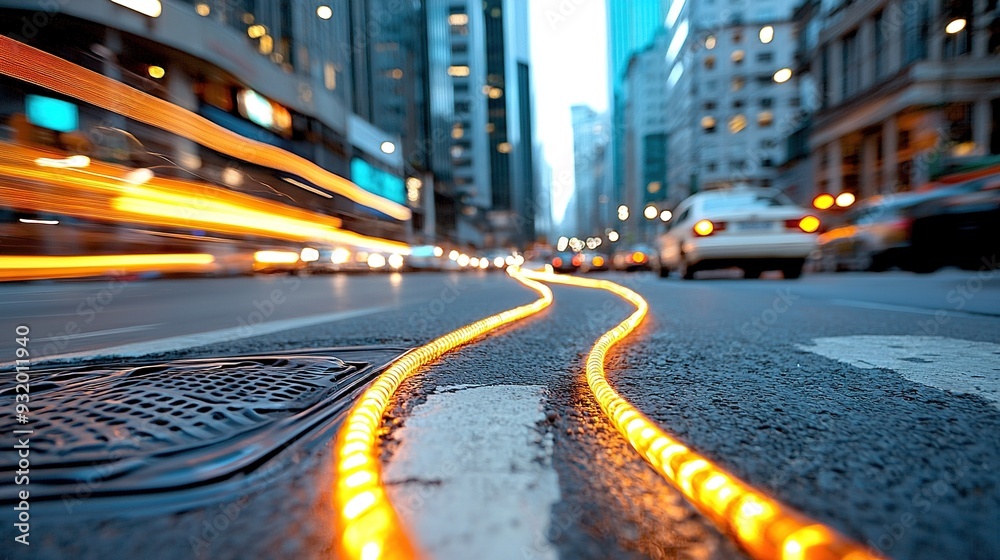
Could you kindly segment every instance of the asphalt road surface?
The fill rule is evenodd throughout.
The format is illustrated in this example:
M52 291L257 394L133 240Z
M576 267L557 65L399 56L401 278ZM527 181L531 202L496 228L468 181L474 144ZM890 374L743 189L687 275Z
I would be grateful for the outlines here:
M641 293L651 304L650 317L610 359L608 375L616 389L669 432L741 478L786 503L893 558L1000 558L1000 282L995 271L963 272L948 270L925 276L903 273L810 275L796 281L735 279L724 274L698 281L660 280L649 274L603 274ZM741 553L636 456L601 413L582 376L583 360L592 343L631 312L630 305L612 295L578 288L555 287L555 304L541 314L448 355L403 385L387 421L383 467L393 501L420 546L434 558L741 558ZM31 325L34 352L43 356L118 354L186 358L337 346L413 347L484 316L534 300L535 294L502 274L471 273L210 279L0 285L4 323L11 335L0 342L0 362L13 361L15 325ZM15 547L9 518L1 535L10 558L197 557L325 557L331 549L329 445L298 453L280 476L248 491L236 508L229 496L180 507L117 508L115 498L105 498L85 516L42 504L35 510L30 555ZM222 527L205 528L222 513L233 512Z

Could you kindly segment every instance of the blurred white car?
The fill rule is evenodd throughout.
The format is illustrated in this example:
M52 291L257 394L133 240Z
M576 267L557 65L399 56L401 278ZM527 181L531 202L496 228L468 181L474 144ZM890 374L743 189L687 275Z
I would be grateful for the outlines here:
M693 195L678 205L666 232L658 238L654 266L662 278L675 269L684 279L692 279L697 271L734 267L742 267L746 278L758 278L764 270L781 270L786 278L799 278L805 260L815 248L820 221L779 192L771 189L746 187L725 190L707 191Z

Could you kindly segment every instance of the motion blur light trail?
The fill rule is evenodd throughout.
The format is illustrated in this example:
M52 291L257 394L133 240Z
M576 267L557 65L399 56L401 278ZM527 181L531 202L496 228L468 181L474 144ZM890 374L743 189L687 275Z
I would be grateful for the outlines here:
M0 36L0 73L45 88L135 120L170 132L196 142L212 150L238 159L300 176L330 191L386 214L398 220L410 220L411 212L407 207L376 195L361 188L345 178L334 174L301 157L276 147L246 138L217 125L190 111L167 101L142 92L102 75L4 36Z
M0 256L0 280L5 281L46 279L59 278L76 278L114 273L165 272L204 272L211 271L215 258L208 254L190 253L192 254L155 254L76 256Z
M34 212L61 214L103 221L125 222L185 229L198 229L215 233L263 235L270 238L299 242L327 241L407 255L410 251L409 246L399 242L365 236L340 228L342 222L338 218L251 196L201 182L152 177L140 185L128 180L134 169L91 160L85 168L58 168L37 164L38 160L55 160L53 152L4 143L0 144L0 198L6 206Z
M378 450L378 439L383 417L393 395L405 379L415 374L420 367L436 359L445 353L504 326L540 312L552 303L552 291L547 287L510 271L510 275L542 296L532 303L502 312L463 327L414 350L393 363L364 393L350 412L339 435L335 454L337 483L335 500L340 536L338 558L367 560L414 558L418 554L387 497L382 481Z
M616 327L600 337L588 355L586 366L586 380L604 412L629 443L659 474L665 478L719 527L755 558L789 560L859 560L880 558L872 552L828 527L807 518L736 478L669 435L617 393L607 381L604 362L610 349L626 337L641 323L648 311L648 303L636 293L613 282L529 271L514 273L514 277L609 291L635 305L636 311Z

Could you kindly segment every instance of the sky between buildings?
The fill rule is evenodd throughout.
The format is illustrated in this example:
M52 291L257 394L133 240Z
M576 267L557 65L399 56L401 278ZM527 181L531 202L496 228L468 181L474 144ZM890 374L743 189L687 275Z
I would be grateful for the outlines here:
M608 109L606 0L530 0L530 33L535 99L536 137L543 147L544 158L552 168L552 211L555 230L558 230L574 189L572 132L570 107L578 104L589 105L600 113Z

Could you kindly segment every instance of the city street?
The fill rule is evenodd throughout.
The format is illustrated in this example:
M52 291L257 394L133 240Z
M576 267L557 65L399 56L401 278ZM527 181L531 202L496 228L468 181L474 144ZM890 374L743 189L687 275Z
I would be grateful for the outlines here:
M886 273L811 274L792 282L773 277L748 282L724 272L693 282L641 273L592 275L628 286L650 302L649 317L606 364L610 383L665 431L753 486L882 554L896 558L997 558L1000 537L993 527L1000 513L1000 288L993 271L945 270L934 274ZM583 376L584 359L595 340L633 312L630 304L606 292L556 285L551 308L446 355L403 384L385 420L382 472L393 504L420 549L440 558L740 558L738 549L637 456L602 413ZM98 355L109 370L174 360L333 348L322 353L380 368L401 352L491 314L534 301L538 295L501 273L411 273L403 274L175 279L2 285L4 325L30 325L34 358L75 356L67 369ZM143 471L148 443L103 422L89 427L123 467L100 481L68 481L44 474L84 461L79 448L33 458L31 548L9 552L9 558L210 557L325 557L335 546L331 445L343 416L332 413L306 430L264 423L240 454L222 455L219 442L184 457L215 457L216 475L191 467L166 475ZM101 388L101 380L44 373L36 361L32 375L51 377L32 389L33 445L45 446L46 415L73 415L75 408L46 409L46 401L63 402ZM262 445L267 451L237 470L225 466ZM5 377L1 404L13 408L12 380ZM293 380L296 371L276 367L269 375ZM0 349L13 362L13 333ZM192 399L203 378L190 377Z

